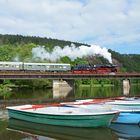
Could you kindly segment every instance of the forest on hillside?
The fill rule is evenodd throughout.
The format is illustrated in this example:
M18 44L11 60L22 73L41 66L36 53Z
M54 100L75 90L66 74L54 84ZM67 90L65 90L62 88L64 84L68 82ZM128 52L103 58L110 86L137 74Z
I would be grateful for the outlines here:
M25 61L23 62L37 61L41 62L41 60L40 59L36 60L32 60L32 48L33 48L40 45L41 46L45 46L45 48L51 52L52 49L56 46L64 47L68 45L69 47L72 43L73 44L77 47L84 45L88 47L90 45L77 42L73 42L69 41L54 39L43 37L45 38L39 37L30 36L14 35L4 35L0 34L0 61ZM140 54L121 54L112 50L109 50L109 51L112 55L113 63L116 64L120 67L120 71L127 72L140 72ZM78 58L74 60L75 61L70 60L68 56L64 57L57 61L59 61L59 62L75 64L80 63L92 63L97 64L108 63L108 61L104 58L102 56L96 55L94 56L89 56L82 58ZM46 60L45 60L46 62L48 61Z

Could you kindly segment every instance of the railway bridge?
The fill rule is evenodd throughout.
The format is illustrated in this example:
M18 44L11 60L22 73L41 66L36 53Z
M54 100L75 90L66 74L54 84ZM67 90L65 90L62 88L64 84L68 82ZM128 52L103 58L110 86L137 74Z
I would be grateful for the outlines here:
M0 71L0 79L35 79L42 78L53 79L51 80L55 79L59 79L57 80L63 79L67 79L71 80L72 78L72 80L81 79L109 79L107 78L112 79L140 79L140 73L117 73L103 74L87 73L82 73L78 74L74 73L59 73L61 72L56 73L50 72L52 73L48 72L42 72L26 71L28 72L20 71L5 71L7 72Z
M74 89L74 80L90 79L121 79L123 83L123 92L124 94L128 94L130 87L130 80L133 79L140 79L140 73L119 73L113 74L115 73L107 74L101 74L83 73L78 74L70 73L58 73L38 72L30 71L26 72L22 71L16 72L18 71L7 71L5 72L1 71L0 74L0 79L44 79L44 78L53 80L53 95L62 94L62 93L72 91L70 90Z

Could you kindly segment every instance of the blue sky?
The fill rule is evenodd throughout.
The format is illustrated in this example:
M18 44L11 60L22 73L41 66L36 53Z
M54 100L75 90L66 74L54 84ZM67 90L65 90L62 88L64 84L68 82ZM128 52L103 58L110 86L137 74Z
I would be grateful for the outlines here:
M52 38L79 42L93 45L94 44L123 53L135 53L140 54L140 0L0 0L0 34L16 34L36 36Z

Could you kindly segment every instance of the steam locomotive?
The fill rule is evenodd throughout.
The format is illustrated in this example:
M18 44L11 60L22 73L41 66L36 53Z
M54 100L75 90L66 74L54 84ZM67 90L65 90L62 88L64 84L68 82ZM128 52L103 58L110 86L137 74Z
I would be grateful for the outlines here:
M98 73L96 74L101 73L103 74L108 73L116 73L117 71L117 65L109 64L98 64L94 65L87 64L83 65L77 65L75 66L71 69L73 73Z
M68 72L80 74L81 73L113 73L111 72L116 73L117 71L117 66L112 64L99 64L95 65L83 64L85 65L78 64L74 66L69 65L71 64L54 63L33 63L17 62L0 62L0 71L38 71L42 72L40 71L49 72Z

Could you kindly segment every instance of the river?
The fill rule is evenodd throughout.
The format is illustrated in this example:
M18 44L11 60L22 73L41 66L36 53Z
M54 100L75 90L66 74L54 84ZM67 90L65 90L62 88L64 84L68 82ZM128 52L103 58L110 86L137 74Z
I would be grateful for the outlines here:
M57 126L45 125L35 124L27 122L11 119L9 121L7 112L4 107L0 109L0 140L126 140L130 139L132 140L136 139L140 139L140 127L138 126L133 126L129 125L123 126L118 126L123 129L123 131L121 130L106 128L81 128L61 127ZM121 87L89 87L79 87L81 88L76 88L74 92L66 94L65 97L67 99L83 99L88 98L105 97L122 96L123 92ZM16 91L16 90L10 95L6 97L6 100L17 102L18 104L22 103L23 105L23 101L28 101L25 103L28 103L33 100L34 101L40 101L40 102L48 99L50 100L54 98L54 96L51 89L45 90L27 90L23 89L25 90ZM139 96L140 94L140 86L138 85L133 85L131 87L129 95L132 96ZM0 101L3 102L2 98ZM6 106L5 104L2 106Z

